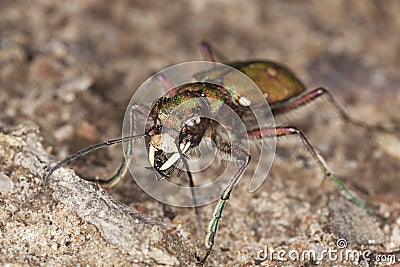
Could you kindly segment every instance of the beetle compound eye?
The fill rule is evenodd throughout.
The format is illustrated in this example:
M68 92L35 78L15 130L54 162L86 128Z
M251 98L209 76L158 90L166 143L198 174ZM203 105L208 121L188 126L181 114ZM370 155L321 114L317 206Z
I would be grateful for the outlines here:
M195 124L193 120L191 119L185 122L185 124L186 126L193 127Z
M149 135L144 139L124 143L124 153L130 171L137 184L147 193L158 200L175 206L188 207L204 205L219 198L222 191L238 173L243 173L250 150L250 140L247 133L251 128L274 127L273 116L263 94L253 82L242 72L223 64L208 62L189 62L167 68L144 82L135 92L126 111L123 126L123 137L146 133ZM271 166L275 147L275 139L271 138L261 144L260 157L253 157L253 161L256 166L251 168L254 172L246 171L246 178L250 180L250 191L254 191L265 179Z
M196 117L195 122L195 124L200 124L201 120L201 118L200 117Z
M200 116L196 115L198 116L195 116L191 118L186 121L185 120L185 125L191 127L196 126L194 125L200 124L201 120Z

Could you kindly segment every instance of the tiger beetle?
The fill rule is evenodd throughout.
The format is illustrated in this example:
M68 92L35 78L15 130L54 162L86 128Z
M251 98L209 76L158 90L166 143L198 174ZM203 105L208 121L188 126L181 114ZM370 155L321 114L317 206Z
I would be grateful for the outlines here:
M210 222L207 235L205 239L206 251L204 257L195 256L198 264L203 265L210 254L214 245L219 221L226 203L230 196L233 189L246 169L251 159L250 154L242 148L241 144L221 141L215 122L207 117L199 114L199 110L205 111L211 114L217 113L220 105L210 104L207 98L212 98L230 107L245 123L248 136L259 138L272 138L290 135L297 135L303 144L322 171L325 177L330 178L354 203L367 210L371 215L379 215L344 187L340 180L333 175L322 157L298 128L290 126L260 127L255 129L246 125L247 116L253 103L246 96L226 87L217 85L212 81L218 80L223 82L233 78L231 72L221 71L217 68L195 75L199 81L185 84L173 88L162 75L157 78L170 90L168 94L156 100L150 111L145 107L139 104L133 107L141 114L148 112L151 123L150 127L142 134L126 136L90 146L69 156L52 167L44 178L46 185L50 177L56 170L83 155L100 148L120 143L127 142L128 147L125 153L129 157L132 153L132 141L145 137L147 147L148 159L153 169L164 178L169 176L177 167L180 162L185 165L191 187L195 187L193 181L185 155L191 150L196 148L204 138L210 138L216 145L218 152L223 155L228 155L227 159L235 161L238 165L238 169L222 192L213 217ZM254 60L226 64L247 75L259 88L270 106L273 115L277 116L294 110L299 107L307 104L322 96L326 96L329 101L344 121L371 130L393 132L381 126L367 124L350 117L327 90L321 87L308 92L300 80L287 68L280 64L269 61ZM115 185L125 174L128 169L128 161L126 157L115 175L104 181L97 181L105 188L109 188ZM201 45L202 57L207 61L215 61L210 46L204 41ZM183 104L184 109L178 115L170 111Z

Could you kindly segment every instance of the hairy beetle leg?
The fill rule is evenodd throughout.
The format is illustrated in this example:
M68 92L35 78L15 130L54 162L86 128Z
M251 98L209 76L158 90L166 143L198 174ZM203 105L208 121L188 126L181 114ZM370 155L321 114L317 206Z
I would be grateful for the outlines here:
M337 177L332 174L323 158L316 150L311 144L302 132L298 129L294 127L288 126L283 126L281 127L269 128L253 130L248 132L248 135L261 138L266 137L279 137L289 135L295 135L299 136L303 144L311 155L320 168L323 173L325 177L329 178L356 204L362 208L366 210L372 215L376 216L381 219L382 217L377 214L374 210L370 208L363 202L357 198L354 194L347 190L341 181Z

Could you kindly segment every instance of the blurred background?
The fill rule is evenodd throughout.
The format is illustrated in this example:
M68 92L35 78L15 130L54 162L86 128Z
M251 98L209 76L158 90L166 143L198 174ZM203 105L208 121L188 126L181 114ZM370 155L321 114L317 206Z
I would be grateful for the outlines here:
M174 64L202 59L199 49L199 41L206 40L228 60L268 59L285 64L311 89L321 86L328 88L336 98L353 117L375 124L391 126L399 125L400 103L400 28L400 1L321 1L317 0L299 1L194 1L97 1L1 0L0 5L0 127L14 126L29 120L38 123L48 151L58 159L94 143L120 136L125 110L133 93L150 76L163 68ZM326 102L320 101L304 115L289 116L288 122L304 130L311 141L327 159L330 167L352 187L363 193L363 197L378 205L386 202L384 211L398 216L399 177L400 169L399 159L386 152L387 141L380 142L379 135L342 123ZM234 194L217 244L221 241L224 249L217 247L211 257L241 262L234 254L253 242L253 248L263 244L260 229L269 229L265 223L275 218L275 210L260 207L278 192L273 201L292 198L293 202L308 203L307 212L314 213L324 207L329 195L337 193L336 187L327 181L321 189L322 175L297 140L291 139L279 145L277 161L272 169L270 180L254 195L247 194L244 187ZM134 208L141 208L158 217L168 217L173 224L179 214L182 221L193 220L191 210L165 207L145 195L134 183L132 179L126 179L110 193ZM94 153L71 164L78 174L89 178L106 177L112 174L122 158L122 150L118 147ZM304 214L300 214L297 218L286 218L292 230L291 236L303 236L304 229L296 226ZM229 233L229 228L230 223L241 226L239 230ZM213 208L209 207L204 216L205 226ZM280 230L282 235L288 234L287 225ZM246 198L259 202L242 203ZM272 241L279 242L285 240L286 236Z

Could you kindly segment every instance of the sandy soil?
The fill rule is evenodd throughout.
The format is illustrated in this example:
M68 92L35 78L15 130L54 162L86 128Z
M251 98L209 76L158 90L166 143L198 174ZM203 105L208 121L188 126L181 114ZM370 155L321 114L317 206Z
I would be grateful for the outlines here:
M199 46L200 40L207 40L229 60L270 59L288 65L310 89L320 86L326 87L353 117L372 124L378 124L397 129L393 135L386 135L343 123L326 102L321 101L292 115L277 118L278 124L292 124L303 130L310 141L321 153L335 174L356 194L387 219L383 221L368 214L343 197L336 185L328 180L321 185L324 176L295 137L286 138L278 144L277 155L267 181L253 194L248 194L246 179L237 187L224 211L213 252L207 262L208 266L299 266L368 265L362 261L256 261L257 252L265 247L297 251L337 248L337 239L342 238L348 242L347 248L359 251L368 249L377 254L393 250L399 259L400 235L399 172L400 78L400 40L398 36L400 29L400 1L180 1L69 1L63 2L44 0L34 1L0 1L0 132L0 159L1 210L0 231L0 262L21 265L137 265L180 265L193 264L193 252L204 253L203 243L205 227L212 215L214 204L201 208L203 229L197 232L193 209L166 206L146 195L129 176L107 193L107 197L121 201L124 205L116 207L156 220L159 231L175 238L160 244L155 237L133 252L104 233L100 224L63 201L55 187L44 188L41 181L45 166L91 144L120 136L123 117L131 96L144 80L166 66L187 61L200 60ZM114 173L122 158L120 146L95 152L70 164L78 175L89 179L107 177ZM44 148L40 153L45 160L31 169L24 162L27 156L22 152L32 131ZM143 253L155 244L159 244L154 253ZM39 125L40 133L29 126L31 121ZM34 196L39 192L45 192L42 201ZM55 157L51 161L47 153Z

